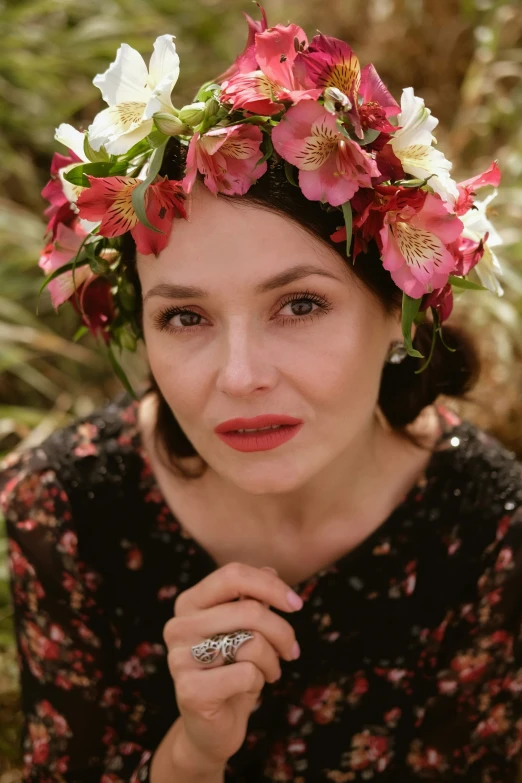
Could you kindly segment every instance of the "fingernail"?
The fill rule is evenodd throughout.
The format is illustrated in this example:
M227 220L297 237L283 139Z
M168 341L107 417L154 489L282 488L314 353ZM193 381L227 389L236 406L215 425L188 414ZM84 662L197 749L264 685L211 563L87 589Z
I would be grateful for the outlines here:
M297 609L301 609L303 605L303 600L293 591L289 591L287 594L287 598L288 602L292 608Z
M300 648L298 642L296 641L292 649L292 653L293 659L297 659L300 655Z
M262 570L265 570L270 571L277 575L277 570L273 568L268 566L264 566L263 568L262 566Z

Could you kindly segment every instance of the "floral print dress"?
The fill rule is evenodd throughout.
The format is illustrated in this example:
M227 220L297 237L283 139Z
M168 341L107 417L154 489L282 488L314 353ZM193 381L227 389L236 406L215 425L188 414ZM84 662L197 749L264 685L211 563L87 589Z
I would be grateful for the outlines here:
M225 783L386 781L457 780L498 783L515 782L522 755L522 480L520 463L493 438L443 405L437 405L444 431L425 471L389 517L355 549L293 588L305 599L302 611L280 614L293 625L303 654L295 661L281 661L282 677L262 690L241 748L227 762ZM9 563L25 725L23 735L24 780L44 783L68 781L112 783L149 780L151 756L179 714L162 633L179 593L197 583L217 567L210 555L184 530L164 500L143 449L137 424L137 402L123 393L97 411L50 436L41 446L5 458L0 476L0 503L7 522Z

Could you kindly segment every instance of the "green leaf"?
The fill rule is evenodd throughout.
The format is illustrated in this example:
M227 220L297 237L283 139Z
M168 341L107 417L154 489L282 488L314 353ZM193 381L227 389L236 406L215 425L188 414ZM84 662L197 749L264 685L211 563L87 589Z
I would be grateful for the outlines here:
M86 163L76 166L63 174L64 178L70 183L77 186L89 187L89 181L86 176L103 177L110 175L112 165L110 161L99 161L95 162Z
M346 129L343 122L341 118L336 118L336 124L340 133L347 138L351 140L352 140L352 136L350 134Z
M272 155L273 149L273 145L269 135L266 135L265 142L267 150L263 157L257 162L256 166L262 165Z
M347 257L350 257L350 252L352 237L353 225L353 217L351 205L350 201L347 201L342 204L342 208L346 230L346 253Z
M402 307L402 331L406 347L409 355L419 358L425 358L422 354L413 348L411 331L414 320L420 308L422 297L418 299L414 299L403 292Z
M110 156L103 145L99 151L94 150L89 143L88 135L89 134L85 133L84 140L84 151L85 155L90 162L107 162L111 160Z
M433 323L432 340L431 344L430 351L428 358L424 364L419 370L415 370L415 374L419 374L425 371L429 365L431 361L434 351L436 341L436 337L439 330L438 319L437 311L431 307L433 315Z
M364 146L365 145L370 144L377 139L381 132L381 131L374 129L369 128L365 131L363 139L359 140L360 145Z
M87 326L86 326L82 324L77 330L72 338L73 342L77 342L89 331Z
M284 164L286 179L294 186L299 187L298 183L295 181L294 174L294 166L287 161L285 161L285 166Z
M450 275L447 281L453 286L464 289L477 290L481 290L485 291L490 290L485 287L469 280L468 279Z
M132 204L138 218L145 227L159 233L165 233L152 225L147 218L146 213L145 199L147 188L155 179L161 167L168 139L165 140L154 152L151 158L149 170L146 179L133 189L132 196Z
M108 342L107 347L109 359L113 369L116 375L128 393L136 400L137 396L134 391L124 371L114 355L110 342L109 344Z
M155 149L159 147L170 138L165 134L160 131L160 130L156 128L147 136L147 140L150 142L151 147Z

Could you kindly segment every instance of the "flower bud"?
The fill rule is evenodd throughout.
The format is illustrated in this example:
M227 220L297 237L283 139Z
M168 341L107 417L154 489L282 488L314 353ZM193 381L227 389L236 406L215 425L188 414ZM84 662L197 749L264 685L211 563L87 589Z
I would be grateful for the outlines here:
M202 101L190 104L182 108L179 112L179 119L183 122L192 127L200 124L204 120L206 111L206 104Z
M324 92L324 106L326 110L333 114L345 111L349 111L352 107L352 103L348 97L341 91L337 88L333 87L327 87Z
M213 118L217 113L220 107L219 102L214 98L208 99L205 105L204 120L206 121Z
M173 114L165 113L156 113L152 116L156 126L160 132L168 136L185 135L190 132L190 128L186 124Z

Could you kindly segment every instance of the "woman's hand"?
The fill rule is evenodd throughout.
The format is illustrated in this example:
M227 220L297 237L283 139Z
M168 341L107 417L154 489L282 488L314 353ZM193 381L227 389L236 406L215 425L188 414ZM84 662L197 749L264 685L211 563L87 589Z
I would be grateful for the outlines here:
M242 563L234 562L217 569L194 586L180 593L174 604L174 616L165 624L163 636L168 649L168 664L175 686L177 704L183 721L183 730L192 747L210 764L224 765L241 746L245 738L248 719L266 682L275 682L281 674L279 659L294 660L293 650L296 640L294 630L288 622L267 608L272 605L283 611L296 611L288 600L289 587L268 566L261 569ZM255 637L239 646L234 664L225 665L222 653L210 664L199 664L192 656L191 647L218 633L232 632L240 629L252 631Z

